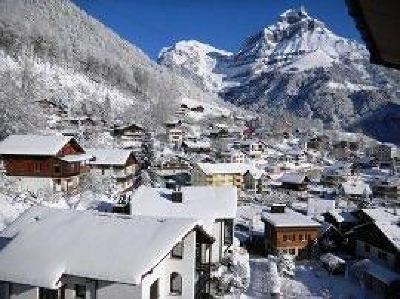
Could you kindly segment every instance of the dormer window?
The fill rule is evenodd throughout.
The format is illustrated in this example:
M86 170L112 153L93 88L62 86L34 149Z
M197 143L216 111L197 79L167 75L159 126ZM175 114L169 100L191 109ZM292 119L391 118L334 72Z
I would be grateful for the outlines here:
M172 250L171 254L172 258L181 259L183 258L184 245L183 241L181 241L175 245Z

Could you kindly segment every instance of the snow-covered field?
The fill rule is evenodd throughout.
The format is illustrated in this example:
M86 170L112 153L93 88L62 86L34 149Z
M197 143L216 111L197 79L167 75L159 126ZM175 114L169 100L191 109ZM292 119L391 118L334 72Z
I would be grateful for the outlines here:
M317 299L330 298L352 298L356 299L375 298L374 295L361 288L357 281L340 275L334 276L330 276L326 270L310 263L296 264L295 276L292 278L283 278L281 289L282 298L313 298ZM251 278L250 287L242 298L270 298L268 283L268 279L266 275L266 270L267 258L250 258Z

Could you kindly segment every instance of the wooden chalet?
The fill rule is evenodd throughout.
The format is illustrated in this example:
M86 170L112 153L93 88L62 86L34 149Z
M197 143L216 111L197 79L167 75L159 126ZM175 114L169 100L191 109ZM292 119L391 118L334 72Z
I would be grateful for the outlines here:
M263 214L262 219L265 225L264 233L266 254L274 254L287 253L295 256L299 258L308 258L311 253L311 249L317 238L320 227L320 224L314 221L309 217L305 216L290 209L286 209L285 205L273 205L270 210L270 211Z
M74 138L58 135L45 136L39 135L11 135L0 143L0 154L3 160L7 177L15 178L22 189L34 192L43 189L50 189L56 191L69 191L76 188L79 183L79 178L81 174L87 172L86 163L90 158Z

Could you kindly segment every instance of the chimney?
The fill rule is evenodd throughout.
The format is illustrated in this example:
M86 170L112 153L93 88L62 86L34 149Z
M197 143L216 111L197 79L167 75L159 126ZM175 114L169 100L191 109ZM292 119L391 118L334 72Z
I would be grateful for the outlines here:
M175 203L182 203L183 197L182 192L180 188L181 187L177 187L176 189L172 191L171 197L171 201Z
M285 213L285 207L287 207L283 204L273 204L271 207L271 213Z

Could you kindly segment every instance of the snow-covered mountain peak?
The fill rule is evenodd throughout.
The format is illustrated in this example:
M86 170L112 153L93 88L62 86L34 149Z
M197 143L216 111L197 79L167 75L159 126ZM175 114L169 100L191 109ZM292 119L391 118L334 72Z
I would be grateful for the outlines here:
M163 48L159 56L159 62L166 66L178 69L182 72L190 75L199 81L207 90L214 91L219 91L221 88L223 76L217 73L219 72L214 73L218 68L219 61L229 59L233 54L227 51L221 50L195 40L185 40L179 42L172 46Z
M165 55L169 55L174 49L177 52L191 52L194 54L209 54L213 53L228 56L233 54L230 52L218 49L214 47L204 43L202 43L196 40L182 40L173 45L174 46L165 47L162 49L159 55L159 59L163 58Z
M236 56L238 60L261 59L267 60L270 63L279 63L287 61L302 55L320 50L330 57L335 58L344 57L356 59L362 59L367 53L364 47L350 40L337 36L327 28L323 22L310 16L303 7L298 9L290 9L281 14L275 24L268 26L246 40L242 48Z

